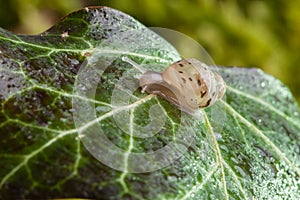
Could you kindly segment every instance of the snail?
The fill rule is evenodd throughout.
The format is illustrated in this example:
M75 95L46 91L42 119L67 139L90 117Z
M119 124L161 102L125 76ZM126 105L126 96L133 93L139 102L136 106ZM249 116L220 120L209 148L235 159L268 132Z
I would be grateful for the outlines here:
M142 89L142 92L146 92L150 94L155 94L160 96L172 103L182 110L193 115L200 108L205 108L213 105L216 101L221 99L224 95L226 90L226 85L221 76L215 72L211 71L207 65L194 58L186 58L173 63L161 73L153 71L146 70L142 67L128 58L124 56L122 59L140 70L143 74L139 78L139 85Z

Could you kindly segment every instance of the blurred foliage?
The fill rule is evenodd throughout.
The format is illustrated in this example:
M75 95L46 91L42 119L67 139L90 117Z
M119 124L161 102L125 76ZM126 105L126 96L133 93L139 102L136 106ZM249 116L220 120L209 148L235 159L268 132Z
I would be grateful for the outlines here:
M14 0L8 1L0 0L0 26L15 32L31 34L42 32L48 28L63 15L86 6L93 5L106 5L120 10L131 15L146 25L150 26L163 27L176 30L188 35L198 41L208 52L212 57L217 65L232 66L240 66L259 67L268 73L278 78L288 85L300 103L300 68L298 64L300 60L300 1L268 0L263 1L257 0L229 0L225 1L217 0L120 0L70 0L66 1L56 0Z

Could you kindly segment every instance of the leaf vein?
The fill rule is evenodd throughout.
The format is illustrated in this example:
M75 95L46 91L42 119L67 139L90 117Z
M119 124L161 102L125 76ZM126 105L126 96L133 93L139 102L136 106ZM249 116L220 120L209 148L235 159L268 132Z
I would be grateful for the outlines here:
M211 138L215 149L216 154L216 158L219 166L220 167L220 171L223 187L225 198L227 200L228 200L228 196L226 183L224 170L223 165L222 159L223 160L219 146L213 131L213 129L210 123L207 115L206 112L203 112L207 127L209 131L210 135Z
M292 118L288 116L271 105L260 99L251 95L245 93L233 88L229 86L227 86L228 89L237 94L243 96L256 102L264 106L272 111L286 120L293 124L298 128L300 129L300 123L296 123L296 121Z
M190 199L191 195L202 189L203 186L208 182L211 177L215 172L217 170L218 164L216 164L207 174L205 178L200 184L196 185L193 186L192 189L187 192L184 196L179 199L182 200Z
M225 106L233 115L238 117L241 121L251 129L269 145L274 150L281 160L285 161L288 164L293 168L298 175L299 177L300 175L300 170L287 158L284 154L269 138L265 136L261 130L260 130L254 125L245 118L232 108L229 104L222 100L219 102L222 102Z

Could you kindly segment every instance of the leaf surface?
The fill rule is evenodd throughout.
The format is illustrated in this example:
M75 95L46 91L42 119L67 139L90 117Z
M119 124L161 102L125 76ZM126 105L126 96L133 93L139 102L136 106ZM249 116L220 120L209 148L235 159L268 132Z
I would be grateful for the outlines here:
M46 32L33 36L12 34L6 30L0 29L0 155L1 160L0 181L0 199L77 197L103 199L274 199L300 199L300 129L299 108L290 92L281 82L257 69L215 67L214 70L221 74L227 85L227 91L225 97L213 106L204 110L202 120L182 113L170 103L158 97L142 93L134 81L139 71L121 59L125 56L141 64L144 68L161 72L171 63L180 59L180 55L169 43L128 15L107 7L84 8L67 16ZM191 133L193 140L190 145L183 145L182 154L173 164L147 173L131 173L131 169L146 169L151 160L144 163L132 163L130 155L137 153L157 151L178 138L182 143L189 141ZM89 147L79 139L77 132L89 130L88 123L98 126L109 140L125 153L121 159L109 156L112 165L117 165L122 171L113 169L94 158L98 155L91 155L90 147L97 147L97 140L91 142ZM150 137L135 136L142 133L151 121L155 134ZM85 92L84 87L94 90L94 93ZM76 105L85 106L77 109Z

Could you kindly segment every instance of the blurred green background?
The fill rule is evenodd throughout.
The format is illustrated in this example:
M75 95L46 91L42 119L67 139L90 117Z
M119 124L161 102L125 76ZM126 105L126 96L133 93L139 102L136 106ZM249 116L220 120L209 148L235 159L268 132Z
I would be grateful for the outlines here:
M232 66L259 67L281 80L290 88L300 103L300 66L297 65L300 61L300 1L270 0L239 0L229 0L225 1L217 0L97 0L70 0L66 1L60 0L12 0L8 1L0 0L0 26L16 33L35 34L42 32L50 27L63 16L85 6L98 5L106 5L120 10L134 17L147 26L163 27L179 31L197 40L210 54L217 65Z

